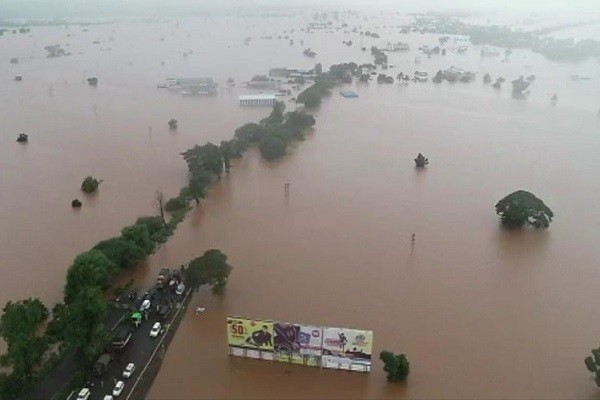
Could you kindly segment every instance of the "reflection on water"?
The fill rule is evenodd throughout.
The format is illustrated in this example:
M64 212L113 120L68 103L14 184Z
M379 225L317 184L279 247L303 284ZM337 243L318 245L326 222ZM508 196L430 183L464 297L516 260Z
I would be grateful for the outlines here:
M600 122L596 114L600 81L596 62L557 64L525 51L515 51L509 63L480 56L477 48L464 55L452 53L423 60L417 69L431 73L454 64L477 72L477 80L471 84L349 85L360 97L349 101L333 93L316 112L317 129L280 161L268 165L253 151L235 163L232 170L179 227L174 237L134 275L140 282L151 282L160 267L180 264L216 247L228 254L234 269L226 295L222 299L200 291L189 310L201 303L208 311L199 316L188 310L149 396L153 398L400 398L587 398L597 393L581 361L600 336L597 328L600 274L595 227L600 220L600 183L592 178L599 167ZM230 138L237 126L262 118L268 110L236 107L243 88L223 89L229 75L240 83L275 66L310 68L318 61L325 66L343 61L371 62L371 56L359 48L401 40L415 48L438 41L434 35L399 35L386 14L373 23L382 40L322 31L310 35L298 30L305 23L297 19L223 17L154 24L130 23L91 27L35 28L30 36L2 37L3 54L22 58L21 64L0 63L1 76L25 75L23 82L4 82L0 155L0 250L3 272L14 278L0 290L0 301L38 295L49 303L59 300L66 270L76 254L115 234L139 215L153 213L152 200L158 187L172 197L186 181L186 169L178 153L195 144ZM387 385L378 359L370 376L229 358L225 346L225 316L229 314L373 329L376 356L383 349L408 353L412 371L407 385ZM500 229L493 205L507 194L521 188L534 192L552 208L557 217L548 232L513 232ZM184 97L155 87L169 76L212 76L222 85L217 97ZM510 80L533 72L537 78L526 100L513 100L508 85L498 91L480 82L484 72ZM260 36L288 29L295 26L294 38L319 53L314 60L302 56L302 49L283 40L258 40ZM413 53L390 53L394 74L416 70ZM78 187L86 174L105 179L94 197L82 196ZM69 42L71 57L45 59L43 45ZM415 170L413 158L422 151L432 162L424 171ZM22 147L13 142L18 131L30 132L30 143ZM76 197L83 199L83 209L73 212L69 202ZM566 81L572 73L594 78L587 82ZM89 87L84 79L93 74L99 77L98 88ZM91 46L93 39L103 43L111 35L116 39L109 45ZM166 124L171 117L180 121L175 133ZM549 93L559 93L560 102L552 108ZM340 44L350 36L356 43L351 48ZM284 198L284 183L290 182L290 198ZM243 37L255 36L250 46L243 46ZM411 255L411 234L417 238Z

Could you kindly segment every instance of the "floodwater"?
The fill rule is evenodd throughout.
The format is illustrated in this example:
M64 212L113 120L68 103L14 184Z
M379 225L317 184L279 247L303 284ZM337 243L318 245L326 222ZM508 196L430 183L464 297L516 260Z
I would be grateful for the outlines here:
M194 209L169 241L133 275L141 284L151 282L160 267L179 265L214 247L226 252L234 268L225 297L216 297L204 290L197 294L171 345L149 396L155 398L593 398L598 392L582 361L599 340L600 254L598 250L600 143L600 65L596 59L581 63L552 63L528 51L515 51L507 64L499 58L481 58L476 47L466 55L425 57L415 66L416 47L423 44L436 45L436 35L400 35L389 25L402 23L387 15L349 21L350 27L361 24L382 35L379 40L341 32L298 32L313 15L309 13L295 17L259 18L216 17L157 23L129 22L91 27L33 28L31 35L0 37L2 89L0 164L0 250L3 279L0 302L37 295L49 304L59 300L66 270L74 256L113 234L140 215L153 213L152 199L157 188L173 196L185 182L186 168L178 153L195 144L230 138L238 125L262 118L269 110L237 108L237 95L247 92L239 83L274 66L309 68L317 61L327 66L343 61L370 62L370 55L359 47L401 40L410 42L413 52L391 54L389 75L417 70L435 71L454 65L477 71L478 79L470 84L350 85L360 98L344 99L335 90L316 112L316 130L281 160L268 165L253 150L237 163L201 206ZM374 330L374 363L372 374L341 372L228 357L225 339L225 318L227 314ZM555 221L546 232L501 230L493 207L500 198L517 189L531 190L555 211ZM155 88L167 76L212 76L223 85L217 97L193 98ZM412 372L406 384L387 384L377 354L384 349L408 354ZM527 100L512 99L508 85L499 91L480 83L484 72L510 79L534 73L537 79ZM105 179L96 195L83 197L77 188L88 173ZM70 43L72 57L45 59L43 45ZM285 40L258 38L295 27L293 47ZM412 160L421 151L431 160L428 169L417 171ZM314 60L302 56L301 39L319 54ZM13 141L19 131L30 131L30 144L20 145ZM166 121L173 116L179 120L178 132L169 132ZM83 209L72 211L69 202L77 196L84 201ZM85 77L98 75L98 88L88 87ZM239 84L229 91L223 81L231 75ZM591 81L569 81L572 74L591 77ZM198 317L192 310L200 304L208 310ZM284 183L290 182L290 199L284 198ZM8 64L9 57L22 57L20 64ZM24 74L24 82L12 82L15 74ZM246 36L255 37L248 47L241 43ZM417 241L411 254L410 238L414 232ZM551 94L558 93L557 105L550 105ZM341 45L347 38L354 41L352 48Z

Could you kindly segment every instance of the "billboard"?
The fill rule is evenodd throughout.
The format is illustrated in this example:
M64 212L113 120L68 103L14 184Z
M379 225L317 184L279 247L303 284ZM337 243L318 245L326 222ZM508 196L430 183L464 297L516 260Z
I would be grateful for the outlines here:
M321 366L322 337L322 328L314 326L293 324L284 322L276 322L273 324L274 336L274 358L278 361L287 362L309 366Z
M240 317L227 317L227 339L231 354L245 357L265 359L273 359L273 322L264 320L256 320Z
M344 328L322 328L317 326L231 316L227 318L227 338L230 355L255 359L272 360L308 366L369 372L371 368L371 362L373 339L373 332L369 330L364 330Z
M370 372L373 338L373 331L341 328L323 328L322 366L326 368L332 368L366 372Z

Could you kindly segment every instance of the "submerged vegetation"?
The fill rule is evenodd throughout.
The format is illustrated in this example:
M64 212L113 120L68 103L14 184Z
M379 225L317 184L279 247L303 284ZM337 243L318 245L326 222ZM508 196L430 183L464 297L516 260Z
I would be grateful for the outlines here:
M81 190L86 193L92 193L96 191L98 189L99 185L102 181L95 178L91 176L87 176L82 182L81 186Z
M380 354L380 358L384 364L384 370L387 374L387 380L390 382L402 382L406 380L410 372L410 365L407 356L404 354L395 354L392 352L383 350Z
M495 206L496 212L500 217L503 225L513 228L519 228L525 226L531 226L535 228L548 228L554 215L550 208L546 206L542 200L538 198L533 194L527 191L520 190L510 194L499 201Z

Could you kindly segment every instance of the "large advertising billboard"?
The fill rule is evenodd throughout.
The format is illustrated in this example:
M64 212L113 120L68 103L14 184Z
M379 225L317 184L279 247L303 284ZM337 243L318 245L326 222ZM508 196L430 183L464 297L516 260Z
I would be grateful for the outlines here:
M323 328L323 335L322 366L326 368L344 369L356 371L369 372L371 367L372 346L373 342L373 331L341 328Z
M316 326L230 316L227 320L227 338L230 355L258 359L279 361L315 367L321 367L366 372L370 372L373 340L373 331L344 328L323 328Z
M264 320L256 320L240 317L227 317L227 338L231 354L245 357L267 359L273 359L273 322Z
M282 322L276 322L273 324L274 336L274 348L275 360L310 366L321 366L322 337L322 328L308 325L301 325Z

